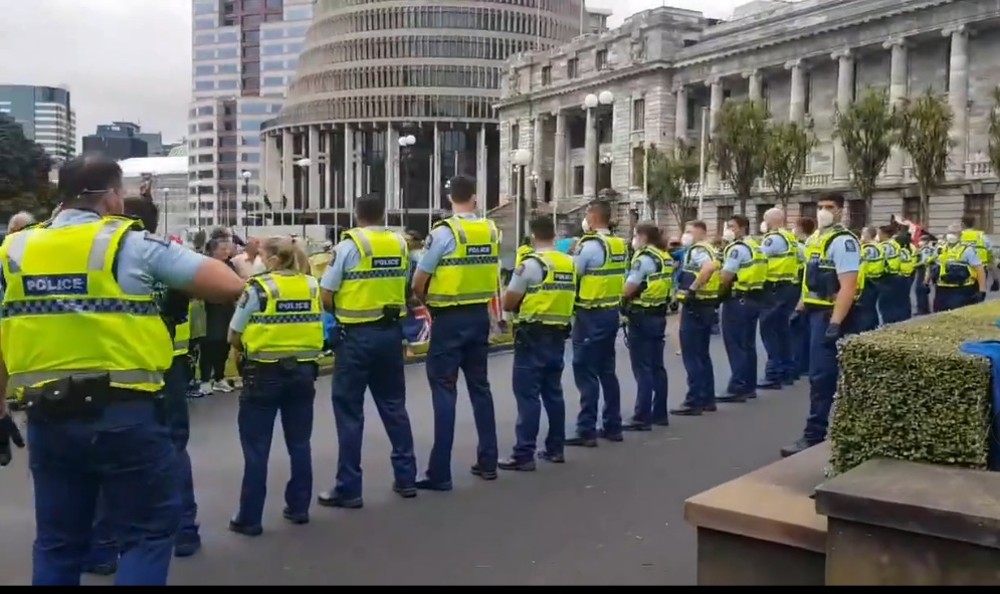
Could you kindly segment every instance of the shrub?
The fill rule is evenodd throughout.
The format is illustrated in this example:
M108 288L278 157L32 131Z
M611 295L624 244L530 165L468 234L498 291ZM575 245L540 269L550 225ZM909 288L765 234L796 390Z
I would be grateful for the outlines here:
M1000 317L1000 302L990 302L891 326L845 339L838 348L841 372L830 431L832 471L843 473L870 459L879 457L981 469L987 467L991 416L991 364L986 358L962 354L958 348L965 341L1000 340L1000 328L995 324Z

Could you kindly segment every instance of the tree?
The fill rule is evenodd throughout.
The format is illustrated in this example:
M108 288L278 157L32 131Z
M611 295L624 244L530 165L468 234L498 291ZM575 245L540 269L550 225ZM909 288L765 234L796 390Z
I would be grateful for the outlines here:
M680 228L688 221L683 220L685 215L696 202L697 197L688 190L689 185L698 181L700 173L699 163L692 148L685 145L681 139L677 139L679 146L676 156L671 152L660 151L655 144L651 144L646 151L646 194L648 206L654 217L659 208L668 208L674 216Z
M22 126L6 114L0 113L0 217L4 220L20 210L26 210L41 218L47 218L54 206L54 190L48 178L51 167L51 161L41 146L25 137Z
M929 90L915 100L904 99L899 110L900 118L900 143L910 156L920 195L920 215L922 224L928 223L930 191L939 185L944 180L949 160L949 152L955 143L949 136L954 116L949 104L941 97Z
M776 200L787 210L788 202L805 169L809 153L816 146L817 141L811 129L791 121L781 123L772 123L769 127L766 141L763 146L764 156L764 178L775 194Z
M897 109L889 104L887 93L883 90L871 89L860 100L853 103L844 111L837 107L833 116L834 136L842 143L852 177L852 185L864 201L865 207L865 219L870 220L872 200L878 178L891 154L892 149L899 141L899 118Z
M762 148L766 143L769 114L762 102L752 101L736 101L728 100L722 106L711 141L711 156L722 178L729 182L736 194L742 214L746 214L746 202L751 198L755 183L763 173L764 163Z
M989 159L995 175L1000 175L1000 85L993 92L994 106L990 113L989 138L989 144L988 149L989 155Z

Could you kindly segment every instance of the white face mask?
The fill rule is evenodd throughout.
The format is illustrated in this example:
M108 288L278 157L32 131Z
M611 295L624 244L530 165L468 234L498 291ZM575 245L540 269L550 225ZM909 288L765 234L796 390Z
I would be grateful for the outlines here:
M726 241L729 242L735 241L736 237L735 232L728 228L724 230L722 238Z
M763 233L767 233L769 229L769 227L766 221L762 221L760 225L760 232Z
M826 228L834 224L835 219L834 215L831 211L823 209L817 212L817 223L820 228Z
M947 243L950 244L955 244L958 242L959 238L958 234L953 233L947 233L945 237Z
M640 246L640 241L638 237L633 237L631 241L632 249L636 250L640 249L641 245Z
M683 233L681 238L681 242L683 246L687 247L693 244L694 241L692 233Z
M593 230L592 229L587 219L584 219L582 223L582 228L584 233L589 233Z

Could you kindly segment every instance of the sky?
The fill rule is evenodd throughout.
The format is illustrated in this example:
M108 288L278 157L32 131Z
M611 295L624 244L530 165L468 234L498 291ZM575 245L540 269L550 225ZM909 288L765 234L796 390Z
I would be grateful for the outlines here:
M0 84L26 84L69 87L77 118L77 130L80 137L94 132L96 125L113 121L131 121L140 124L145 132L162 132L165 141L172 142L184 137L191 82L191 0L2 0L4 26L0 41ZM706 11L705 5L711 4L706 16L726 18L743 0L593 0L587 4L615 10L611 20L612 27L635 12L663 5Z

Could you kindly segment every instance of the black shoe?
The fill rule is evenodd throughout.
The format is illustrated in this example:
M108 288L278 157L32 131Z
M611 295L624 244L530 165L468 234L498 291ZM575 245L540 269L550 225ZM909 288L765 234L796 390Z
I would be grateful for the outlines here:
M408 499L417 497L418 491L416 486L404 486L398 483L394 483L392 488L395 493L404 499Z
M453 490L453 485L451 481L443 482L437 482L428 478L416 480L415 487L420 490L443 492L447 492Z
M296 513L291 512L290 508L286 507L283 510L283 515L284 519L295 525L301 525L308 524L310 519L308 512Z
M716 400L719 403L745 403L749 396L745 395L727 394L718 396L717 395Z
M321 492L317 497L317 502L320 506L332 508L353 509L359 509L363 508L363 497L345 498L333 492Z
M682 405L680 408L671 409L670 414L677 416L701 416L703 411L701 407Z
M599 435L599 437L608 441L613 442L623 442L624 438L622 433L610 433L606 431L602 430Z
M565 459L564 454L560 453L551 453L544 450L539 452L537 456L539 459L547 461L551 463L555 463L560 464L565 463Z
M513 458L506 459L498 461L498 468L502 470L511 471L531 472L536 470L536 464L534 460L526 460L520 461Z
M808 449L822 442L811 442L801 437L799 440L788 446L782 448L780 452L781 456L785 458L792 456Z
M236 533L252 537L258 536L262 534L263 530L261 525L249 526L242 523L236 518L232 518L229 523L229 530Z
M470 468L470 473L484 480L489 481L495 480L498 478L498 474L496 470L484 470L478 463Z
M782 382L778 381L768 382L762 382L757 385L757 389L766 390L779 390L783 388Z
M782 384L785 386L793 386L797 380L799 378L790 378L783 379Z
M651 431L652 429L651 425L647 423L642 423L633 421L623 425L622 430L632 432L640 432Z
M712 403L705 405L701 407L703 412L716 412L718 409L716 403L713 401Z
M597 439L593 437L585 437L575 436L566 439L564 445L566 446L591 448L598 447Z

